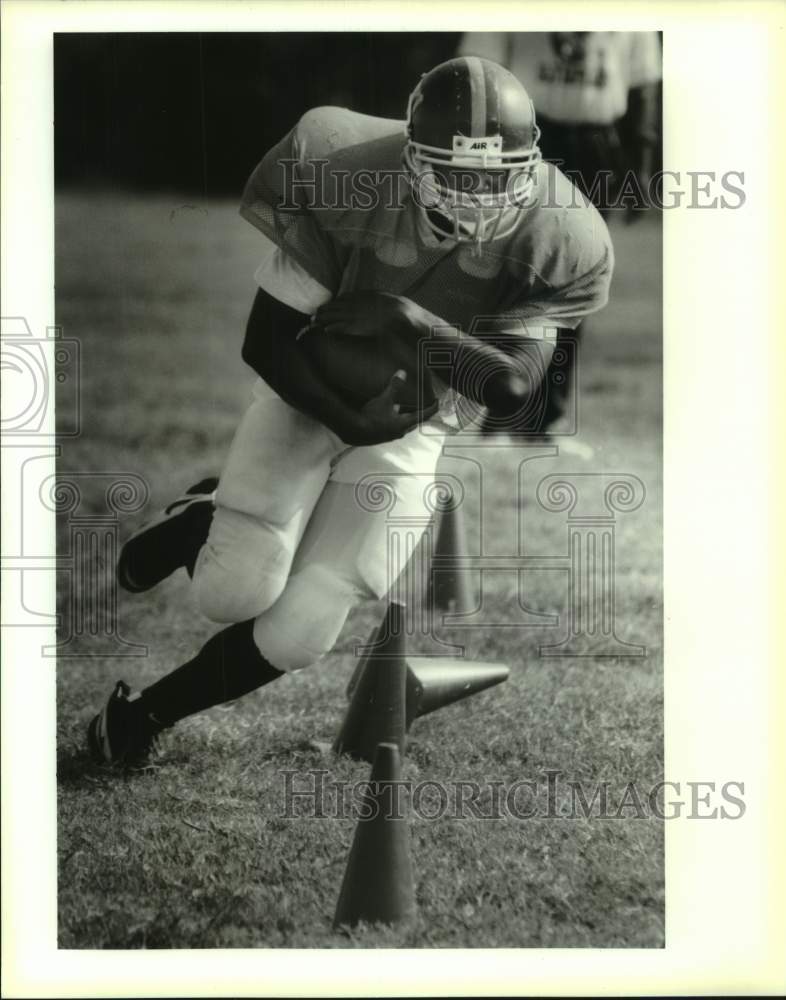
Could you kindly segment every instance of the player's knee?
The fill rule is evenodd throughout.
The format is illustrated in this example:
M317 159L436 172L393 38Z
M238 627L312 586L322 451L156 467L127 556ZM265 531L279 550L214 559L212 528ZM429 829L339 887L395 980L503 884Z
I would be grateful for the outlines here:
M287 672L297 671L315 663L332 649L351 609L358 599L359 593L357 586L342 579L329 567L321 565L310 565L290 576L284 591L273 606L257 618L254 628L254 639L265 658L278 669Z
M273 605L277 600L286 586L286 574L282 572L268 571L263 567L238 567L226 570L216 563L207 560L197 567L194 577L194 589L199 610L205 617L217 623L235 623L255 618Z

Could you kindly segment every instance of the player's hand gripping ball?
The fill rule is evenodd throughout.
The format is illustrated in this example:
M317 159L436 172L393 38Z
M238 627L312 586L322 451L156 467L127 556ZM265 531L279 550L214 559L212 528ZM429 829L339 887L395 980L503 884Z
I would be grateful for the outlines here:
M329 386L343 395L351 405L359 408L384 392L397 372L404 372L404 379L396 382L397 399L402 413L430 409L436 399L430 375L421 363L417 330L412 319L419 307L402 297L372 292L361 292L332 301L318 311L312 324L301 338L300 343L317 371Z
M315 318L317 323L330 333L339 333L357 337L402 335L415 337L427 335L436 318L414 302L404 296L371 290L360 290L340 296L326 303L318 309Z

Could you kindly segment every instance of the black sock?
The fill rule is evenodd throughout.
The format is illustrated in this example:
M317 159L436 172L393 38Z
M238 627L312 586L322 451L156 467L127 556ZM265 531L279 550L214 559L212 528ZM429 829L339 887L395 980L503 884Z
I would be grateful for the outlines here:
M253 639L253 619L227 628L210 638L195 657L141 692L141 708L156 721L164 725L170 725L183 718L218 704L233 700L258 688L281 676L282 672L273 667L261 654Z

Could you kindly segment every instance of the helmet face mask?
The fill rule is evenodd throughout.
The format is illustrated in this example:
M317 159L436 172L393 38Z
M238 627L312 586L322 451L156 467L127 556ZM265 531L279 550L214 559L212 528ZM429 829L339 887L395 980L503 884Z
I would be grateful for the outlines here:
M424 76L410 97L407 118L408 141L403 156L416 204L422 209L427 223L436 235L474 244L479 253L483 243L509 235L519 223L522 209L533 201L537 167L542 158L537 143L540 132L536 124L532 103L521 84L504 68L486 60L462 57L440 65Z
M535 189L535 166L512 165L507 171L483 170L482 165L470 170L463 163L460 170L439 166L419 156L410 143L405 152L404 163L407 168L415 202L424 212L427 224L438 235L451 237L460 242L471 242L480 247L484 242L509 235L518 224L521 210L531 204Z

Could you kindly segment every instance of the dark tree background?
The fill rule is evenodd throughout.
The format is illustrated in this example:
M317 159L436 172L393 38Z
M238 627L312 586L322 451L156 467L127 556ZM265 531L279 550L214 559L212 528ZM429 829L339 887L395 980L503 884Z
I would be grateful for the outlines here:
M447 33L196 33L58 34L54 46L55 158L56 183L183 191L205 195L237 195L263 152L288 131L304 111L314 106L333 104L376 115L403 119L408 95L422 73L455 53L460 35Z

